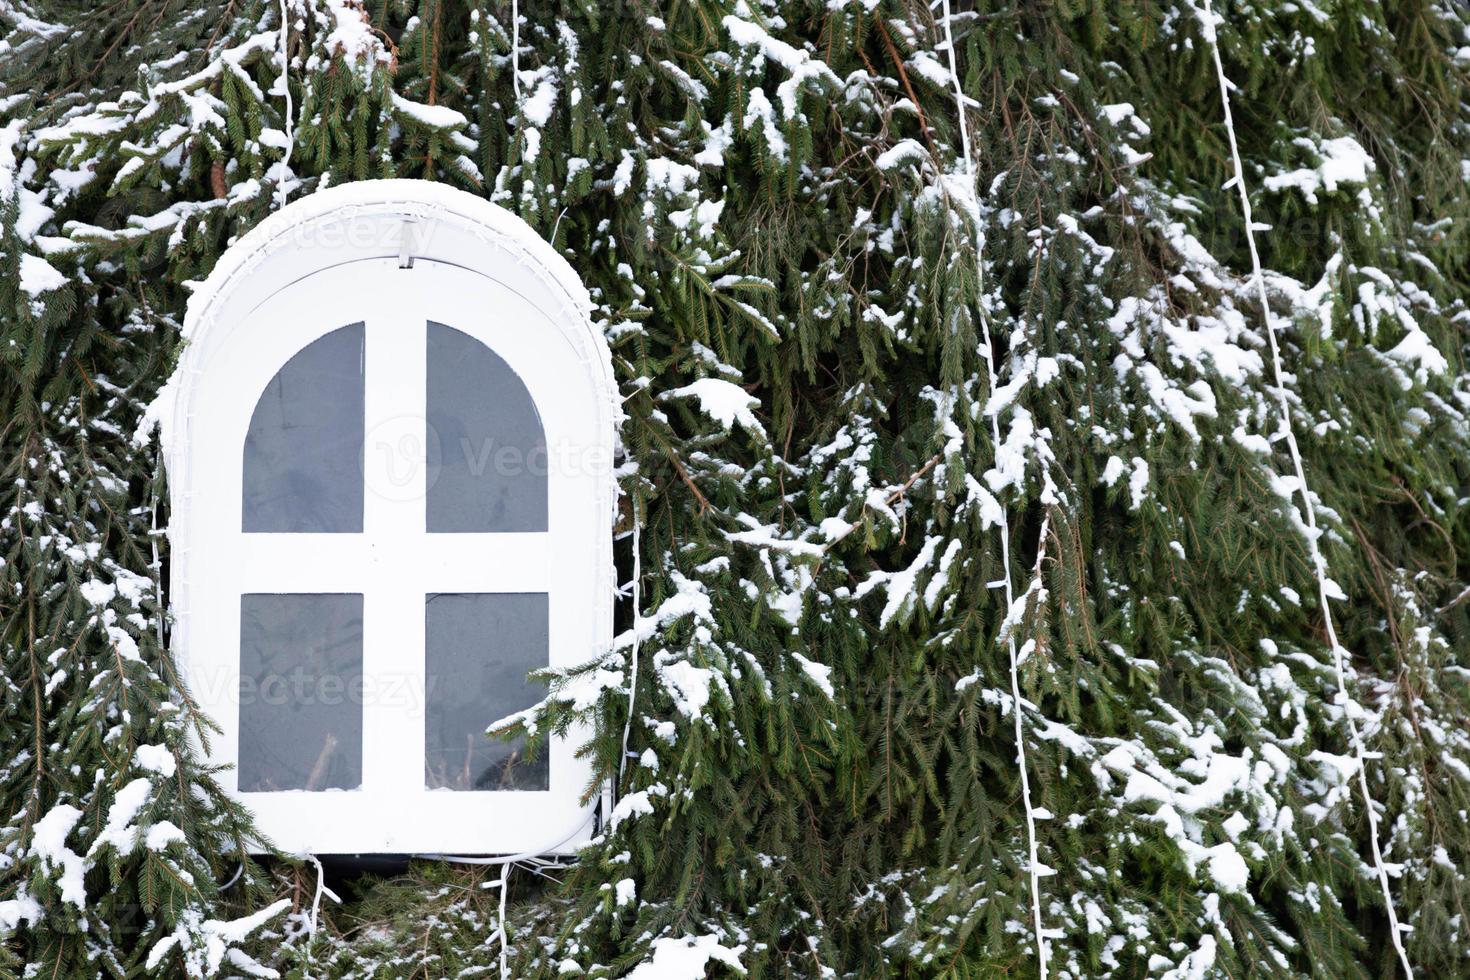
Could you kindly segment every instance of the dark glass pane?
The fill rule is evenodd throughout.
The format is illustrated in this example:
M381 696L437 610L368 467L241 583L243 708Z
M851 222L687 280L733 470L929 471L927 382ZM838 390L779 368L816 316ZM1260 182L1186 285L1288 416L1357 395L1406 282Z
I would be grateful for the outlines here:
M543 426L528 390L512 369L493 351L461 331L431 321L427 339L427 442L428 456L427 530L431 532L498 532L543 531L547 529L547 456Z
M362 784L362 596L358 594L243 594L241 602L239 789L245 791L352 789Z
M523 740L510 742L486 736L487 725L544 699L545 685L527 679L530 671L548 666L548 605L545 593L489 594L444 593L426 597L426 786L459 790L547 790L549 783L549 765L543 751L533 763L525 760Z
M254 410L244 448L242 527L246 532L362 532L363 484L361 457L364 438L364 326L360 323L337 329L310 344L290 359L263 391Z

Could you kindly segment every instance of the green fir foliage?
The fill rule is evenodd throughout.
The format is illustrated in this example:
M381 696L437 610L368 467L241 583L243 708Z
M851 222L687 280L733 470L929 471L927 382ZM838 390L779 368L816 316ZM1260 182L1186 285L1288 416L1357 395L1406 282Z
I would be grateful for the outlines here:
M1357 713L1408 954L1425 978L1470 972L1470 568L1470 371L1470 19L1451 0L1230 0L1218 31L1307 473L1353 682L1340 698L1280 422L1204 17L1192 0L1008 0L955 4L952 25L978 180L967 182L939 6L907 0L521 3L519 103L511 77L512 4L453 0L287 0L292 127L284 117L278 0L7 0L0 21L0 976L499 976L503 925L510 975L613 977L687 956L754 977L988 977L1038 974L1006 639L1017 645L1052 977L1384 977L1396 970L1343 715ZM213 730L174 673L160 601L168 550L165 482L142 413L171 372L190 284L275 206L283 175L292 199L331 184L376 177L428 178L471 190L520 215L564 254L590 288L622 390L620 575L641 548L640 659L628 767L610 823L572 867L514 872L502 924L496 871L429 864L346 888L312 935L313 868L244 860L250 818L219 792L196 747ZM634 621L625 588L614 650L553 682L538 733L590 720L598 778L618 772ZM731 420L705 410L712 395L749 408ZM988 317L998 379L986 373L981 316Z

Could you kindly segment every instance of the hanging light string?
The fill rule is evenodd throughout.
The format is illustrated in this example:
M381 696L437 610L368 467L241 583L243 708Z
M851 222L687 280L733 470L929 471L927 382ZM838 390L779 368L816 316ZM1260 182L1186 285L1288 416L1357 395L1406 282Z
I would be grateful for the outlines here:
M285 146L279 166L276 194L277 210L285 205L288 192L287 182L289 170L289 163L294 140L294 109L289 86L289 23L288 0L279 0L280 18L280 45L282 65L279 83L284 98L285 108L284 116Z
M324 879L324 869L317 855L306 855L315 867L317 874L317 882L310 913L308 943L306 955L306 963L303 969L305 980L312 980L310 970L315 939L319 926L319 916L321 901L324 894L340 904L341 900L331 889L326 887Z
M1277 335L1279 327L1272 315L1254 232L1253 213L1234 127L1229 94L1230 83L1225 75L1216 31L1217 19L1210 0L1204 0L1202 22L1212 51L1234 171L1232 183L1238 192L1252 267L1252 280L1267 328L1275 392L1280 413L1281 433L1287 446L1302 500L1301 510L1307 527L1307 546L1315 576L1326 633L1333 654L1337 688L1336 702L1343 710L1356 763L1358 781L1368 822L1372 856L1389 922L1391 939L1406 977L1415 975L1402 941L1402 932L1393 901L1388 872L1380 849L1378 820L1366 775L1368 755L1350 705L1350 698L1344 650L1338 638L1330 606L1331 593L1341 591L1329 585L1326 563L1318 544L1319 532L1298 444L1294 433Z
M631 588L632 610L632 643L630 657L630 673L627 712L621 745L618 770L618 785L620 793L624 791L624 774L629 753L628 747L634 716L634 703L638 679L641 615L641 524L636 497L630 497L633 524L632 531L632 575Z
M491 935L490 940L497 942L499 949L499 961L502 980L509 980L509 957L510 951L507 926L507 900L508 884L511 870L520 863L541 861L544 867L549 863L542 860L542 856L559 848L578 836L592 823L598 812L598 806L594 804L574 830L554 842L549 842L544 846L506 856L486 857L439 854L419 854L414 857L464 865L500 867L500 874L498 880L486 886L499 888L499 918L496 929Z
M1041 980L1048 976L1049 945L1042 926L1040 887L1041 867L1039 859L1035 815L1032 804L1022 712L1023 702L1020 688L1018 656L1013 631L1007 630L1006 639L1015 734L1017 768L1020 776L1028 846L1028 871L1033 931ZM942 0L943 25L949 72L953 87L959 123L964 171L974 209L972 217L975 227L975 259L979 299L977 307L982 336L983 356L990 391L996 391L997 379L988 314L984 304L984 230L980 222L978 185L973 163L965 100L961 86L952 31L950 0ZM1004 575L1003 584L1008 619L1015 599L1010 557L1008 510L1003 499L998 501L1000 509L999 534ZM1001 445L999 412L989 413L993 448Z
M156 611L156 638L160 652L166 649L165 622L167 611L159 543L160 535L159 512L161 500L160 490L164 483L166 471L162 441L157 446L150 504L150 515L151 523L150 536L151 568L154 580Z
M507 910L508 883L512 864L508 862L501 865L501 871L498 883L499 895L497 930L499 934L499 963L501 980L510 980L508 939L506 926Z
M518 0L512 0L512 39L511 43L512 83L517 112L517 119L519 125L522 106L520 85L519 52L520 43L519 12Z

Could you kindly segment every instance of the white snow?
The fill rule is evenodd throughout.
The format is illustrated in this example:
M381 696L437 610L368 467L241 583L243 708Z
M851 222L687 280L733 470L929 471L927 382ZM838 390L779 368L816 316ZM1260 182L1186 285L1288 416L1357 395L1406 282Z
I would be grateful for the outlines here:
M839 517L827 517L821 521L818 527L819 532L826 541L834 542L848 535L854 527L852 523Z
M81 584L79 590L84 599L90 604L97 607L103 607L109 604L117 594L116 586L112 583L105 582L98 579L89 579Z
M919 75L937 88L944 89L951 85L953 78L948 68L942 64L928 51L920 50L908 61L908 65Z
M1233 843L1222 843L1209 849L1207 870L1221 892L1244 892L1248 882L1249 869Z
M709 127L709 123L704 123L707 133L705 147L693 156L694 163L700 166L718 167L723 166L725 152L733 141L732 121L727 117L718 128Z
M22 119L12 119L4 127L0 127L0 200L6 200L12 197L16 189L17 181L16 150L22 131Z
M521 77L523 90L530 93L523 95L520 104L521 118L532 127L541 128L547 125L553 112L558 92L555 69L548 65L532 71L522 70Z
M164 819L150 827L145 836L145 845L148 850L155 851L163 851L170 843L185 842L186 838L181 829L171 822Z
M394 108L400 113L428 127L439 129L461 128L467 126L468 121L464 115L456 110L442 105L428 105L410 100L394 92L392 98Z
M1223 842L1207 848L1199 842L1201 813L1220 807L1233 792L1249 793L1256 788L1251 752L1247 749L1240 757L1221 752L1221 739L1212 729L1197 737L1190 735L1182 718L1173 729L1191 748L1193 755L1176 766L1174 771L1161 765L1146 749L1136 743L1121 743L1100 759L1103 768L1127 777L1121 798L1124 803L1158 803L1157 809L1143 818L1162 826L1166 835L1176 844L1191 873L1203 869L1220 892L1242 892L1248 883L1249 869L1233 842ZM1240 825L1233 817L1228 822L1238 830ZM1202 776L1198 783L1185 777Z
M23 883L16 898L0 901L0 933L7 933L15 929L23 922L29 925L39 924L44 919L44 911L38 902L29 896Z
M615 902L618 907L632 905L636 898L636 882L630 878L624 878L615 883Z
M1207 980L1214 975L1213 969L1217 955L1218 943L1214 936L1208 934L1201 936L1199 947L1191 952L1174 968L1159 974L1161 980ZM1154 966L1152 960L1150 964L1151 971Z
M1129 479L1130 506L1132 510L1137 510L1145 498L1150 477L1150 472L1148 462L1140 457L1134 457L1132 470Z
M828 665L821 664L811 660L799 653L793 651L791 655L798 663L808 678L815 685L830 699L835 699L835 693L831 680L832 668Z
M712 601L702 584L673 571L672 576L677 591L653 610L645 612L639 619L637 636L640 642L650 639L657 631L686 616L692 616L700 624L698 630L707 632L714 624ZM634 637L633 629L629 629L615 639L614 648L620 650L631 648Z
M685 660L659 666L659 674L669 692L674 698L676 708L687 717L694 719L701 715L711 696L710 686L715 677L713 670L698 667Z
M59 883L62 901L75 905L79 909L85 908L86 898L84 878L87 865L83 858L68 848L65 841L82 816L81 810L68 804L57 804L34 825L31 852L39 858L44 869L61 872Z
M202 920L197 912L186 912L173 932L157 942L150 951L144 965L145 971L155 973L169 953L178 946L182 951L189 975L215 976L227 957L238 970L259 976L274 977L279 975L276 971L263 967L231 946L242 942L257 928L292 906L292 899L284 898L250 915L234 920ZM202 938L203 950L194 946Z
M925 606L932 611L936 608L943 591L948 584L951 569L963 548L961 540L957 538L950 541L939 561L938 567L925 588L923 598Z
M723 22L732 39L742 47L757 48L766 59L790 72L790 77L778 86L777 93L785 118L792 119L798 115L797 96L802 86L810 80L819 80L834 87L840 84L826 63L784 41L773 37L762 27L735 15L727 15ZM752 97L761 89L752 89Z
M623 195L631 185L636 161L633 155L626 150L623 150L618 166L615 168L612 180L612 192L615 197Z
M742 974L746 973L739 958L745 951L744 944L730 948L723 945L715 935L695 936L656 939L651 945L652 957L640 964L626 976L626 980L703 980L711 960Z
M929 151L920 143L915 140L906 138L902 140L876 158L875 165L878 169L884 171L891 170L909 161L923 161L928 159Z
M765 430L751 410L759 406L759 400L734 383L718 378L706 377L667 393L669 397L692 397L697 399L701 410L728 431L737 423L751 433L764 438Z
M779 123L776 119L773 108L763 89L759 87L753 87L748 92L746 113L742 121L747 129L760 129L764 137L771 156L779 161L784 161L788 153L788 145Z
M174 777L176 770L176 761L174 755L164 744L145 744L139 746L135 753L134 760L139 767L147 771L157 773L166 779Z
M110 844L122 857L131 854L135 843L136 829L131 823L147 801L151 788L151 780L147 777L140 777L131 781L118 790L109 811L103 828L89 850L89 857Z
M880 616L880 628L887 628L895 618L912 610L914 602L919 596L917 582L919 574L932 563L942 538L936 535L928 537L917 555L907 568L894 572L875 571L859 587L855 594L860 598L879 584L885 585L887 592L887 600Z
M671 196L678 196L699 187L700 173L697 168L663 157L651 157L645 162L646 178L646 186L649 192L661 191Z
M1116 127L1120 127L1122 123L1128 120L1137 118L1135 106L1131 103L1125 102L1113 104L1105 104L1100 107L1103 114L1110 124Z
M20 288L32 297L38 297L45 293L66 286L68 279L46 260L31 254L27 253L20 256Z
M618 801L609 816L610 826L615 829L622 821L639 816L650 815L654 812L649 790L625 793Z
M1421 384L1426 382L1430 374L1443 374L1450 368L1447 359L1433 344L1426 333L1415 324L1396 346L1387 351L1387 356L1411 366L1417 379Z
M730 36L739 46L759 48L764 56L789 70L794 70L806 62L810 56L806 53L795 48L786 42L774 38L758 25L734 15L728 15L724 18L723 23Z
M1345 136L1336 139L1326 140L1315 147L1320 160L1316 168L1303 168L1265 178L1263 182L1266 189L1276 192L1292 189L1299 191L1310 204L1318 204L1318 191L1334 192L1341 187L1366 184L1374 167L1373 159L1353 137Z
M390 57L368 20L367 13L356 0L325 0L325 6L332 19L332 28L322 47L328 51L342 55L349 65L358 67L365 80L371 80L365 69L368 61L388 61Z

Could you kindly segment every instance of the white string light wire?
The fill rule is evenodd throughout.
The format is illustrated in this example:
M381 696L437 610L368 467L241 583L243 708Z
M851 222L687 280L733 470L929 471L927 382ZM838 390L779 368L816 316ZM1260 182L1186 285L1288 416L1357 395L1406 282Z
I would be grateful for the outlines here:
M324 869L318 857L310 854L306 856L315 866L317 874L317 883L312 904L310 920L307 953L307 963L304 969L305 980L312 980L310 970L312 951L319 925L319 913L322 898L324 894L340 904L340 898L333 892L325 886L324 875Z
M508 884L510 870L514 866L510 863L506 863L501 866L501 872L499 880L499 906L497 928L499 935L499 960L501 980L510 980L510 975L508 963L508 938L506 929Z
M279 0L280 16L280 42L282 67L279 81L285 104L284 122L286 143L279 167L276 191L277 210L285 205L287 197L287 178L289 171L289 162L294 139L294 110L289 87L289 23L288 0Z
M159 552L159 538L160 534L159 517L160 496L157 489L164 471L163 450L160 442L156 453L154 487L150 506L151 524L150 540L151 568L154 576L156 611L156 636L160 651L166 649L165 624L167 609L163 584L163 575Z
M498 887L500 891L497 928L490 938L499 944L499 961L502 980L509 980L509 940L506 926L508 882L511 868L519 862L539 860L540 856L557 849L577 836L591 824L598 811L598 806L594 804L576 828L557 841L542 847L507 856L487 857L457 856L438 854L414 855L417 857L459 864L483 866L500 866L501 872L498 881L489 887Z
M511 50L513 91L515 96L518 124L522 110L520 85L519 56L520 41L518 0L512 0L512 41Z
M630 677L628 691L627 715L622 738L618 770L619 792L624 791L623 780L628 754L628 747L634 716L633 710L638 678L641 614L641 521L638 514L636 499L631 499L631 509L633 518L632 541L632 574L631 589L632 607L632 647L630 655Z
M1015 725L1016 761L1020 776L1028 845L1028 870L1031 909L1040 976L1044 980L1048 975L1049 945L1042 926L1040 887L1041 868L1039 859L1035 815L1032 804L1022 717L1023 702L1020 689L1017 652L1013 631L1006 632L1013 714ZM984 359L990 392L996 391L997 379L988 316L984 303L983 230L980 222L978 185L973 163L965 102L957 66L949 0L942 0L943 24L949 72L953 86L960 129L965 177L973 205L978 302L977 307L981 327ZM999 535L1004 576L1003 583L1008 618L1014 601L1014 591L1010 563L1008 511L1004 500L998 500L1000 511ZM993 448L1001 445L998 411L989 413Z
M237 864L237 869L227 882L219 886L219 891L222 892L230 888L242 877L245 865L243 861Z
M1301 499L1309 555L1315 574L1326 633L1333 655L1338 692L1336 701L1343 710L1357 766L1357 776L1368 821L1372 855L1389 922L1391 939L1406 977L1415 976L1402 941L1402 931L1393 903L1388 872L1380 850L1378 820L1367 778L1367 754L1351 707L1344 649L1338 639L1330 606L1330 592L1341 593L1334 585L1330 590L1325 561L1318 546L1319 532L1302 461L1292 423L1277 334L1279 328L1272 315L1254 232L1253 214L1236 137L1229 95L1230 84L1224 72L1216 31L1217 21L1210 0L1204 0L1202 20L1212 51L1234 170L1233 184L1238 192L1245 224L1254 285L1267 329L1274 381L1281 419L1281 432L1289 451Z

